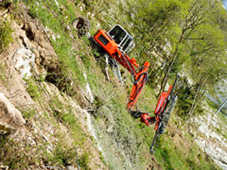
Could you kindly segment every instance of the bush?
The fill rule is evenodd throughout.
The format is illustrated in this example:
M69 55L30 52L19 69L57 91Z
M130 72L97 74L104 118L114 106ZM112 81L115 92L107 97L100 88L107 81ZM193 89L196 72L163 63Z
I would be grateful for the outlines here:
M13 41L12 35L11 34L13 31L9 23L7 22L2 23L4 24L0 24L0 53L2 53L6 48L9 44L9 43Z
M81 167L87 170L89 170L90 169L88 165L89 165L89 154L85 152L85 154L84 152L79 160L79 163Z

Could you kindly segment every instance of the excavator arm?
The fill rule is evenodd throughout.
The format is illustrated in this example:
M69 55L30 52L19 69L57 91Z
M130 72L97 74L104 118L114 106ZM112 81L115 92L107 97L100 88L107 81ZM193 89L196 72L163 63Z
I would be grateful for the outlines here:
M127 54L123 53L118 50L117 51L114 55L112 55L113 58L130 72L132 76L131 79L133 83L133 87L131 92L130 94L129 101L127 105L127 109L130 111L134 108L141 93L144 86L148 79L148 74L147 72L150 65L150 63L146 61L145 61L143 66L138 70L138 72L137 73L136 68L139 68L139 66L134 58L129 58Z
M179 76L178 74L177 74L173 85L170 86L167 92L162 92L162 93L160 97L154 113L155 113L155 135L151 144L150 149L151 152L154 153L154 147L155 143L162 133L164 133L164 130L167 123L168 123L169 117L174 107L175 103L177 99L177 95L173 93L176 87Z
M147 72L150 65L150 63L146 61L143 66L144 67L141 67L139 71L134 75L132 75L132 77L133 86L132 90L130 94L129 101L127 105L127 109L130 110L132 110L136 104L139 97L141 93L144 86L148 79L148 74Z

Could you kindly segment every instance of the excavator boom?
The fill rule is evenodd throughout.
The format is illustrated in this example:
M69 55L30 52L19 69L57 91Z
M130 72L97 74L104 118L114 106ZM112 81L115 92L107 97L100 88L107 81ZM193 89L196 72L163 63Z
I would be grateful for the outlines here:
M150 63L149 62L145 62L143 66L139 71L139 72L134 75L133 87L130 95L128 105L127 103L127 108L128 110L132 110L136 104L139 97L141 93L144 86L148 79L148 74L147 72L150 65Z

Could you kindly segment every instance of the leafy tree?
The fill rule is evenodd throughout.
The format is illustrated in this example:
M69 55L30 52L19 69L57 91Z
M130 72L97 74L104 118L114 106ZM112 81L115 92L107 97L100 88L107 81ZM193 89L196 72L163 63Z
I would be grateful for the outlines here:
M191 107L188 113L188 117L192 114L194 110L203 97L206 91L212 89L214 84L216 84L218 81L227 76L227 72L226 65L227 62L225 49L226 47L223 33L217 26L209 24L210 25L202 25L200 29L195 32L195 37L201 36L191 45L191 52L189 61L187 62L190 73L192 77L197 77L193 79L195 84L194 89L195 93ZM191 36L193 39L194 35Z
M176 18L181 18L181 13L182 3L177 0L157 0L148 2L144 0L139 0L136 7L132 5L132 10L130 11L135 11L135 13L132 12L130 16L131 20L133 23L133 29L135 34L136 34L135 38L137 46L136 47L137 54L139 58L150 60L153 64L152 60L155 59L150 57L153 51L160 52L160 54L168 41L174 41L174 36L171 35L175 33L176 22L175 24ZM163 57L165 57L164 54L163 52Z
M215 1L201 0L202 1L192 0L185 1L181 0L153 0L148 2L144 0L139 0L136 4L134 0L131 4L131 11L137 11L130 13L130 18L133 23L133 28L136 35L135 39L137 44L136 48L140 61L148 60L152 63L151 74L152 82L156 82L155 86L161 83L160 93L163 90L172 71L176 72L182 69L187 69L194 81L194 85L190 89L191 93L188 99L188 108L187 113L190 116L203 98L205 92L215 83L226 75L226 40L227 36L226 31L227 16L219 2Z

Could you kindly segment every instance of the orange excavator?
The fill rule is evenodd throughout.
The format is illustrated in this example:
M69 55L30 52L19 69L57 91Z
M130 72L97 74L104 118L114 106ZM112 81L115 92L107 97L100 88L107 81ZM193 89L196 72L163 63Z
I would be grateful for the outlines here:
M128 70L131 74L131 79L133 83L133 87L128 101L127 108L131 115L135 118L140 118L141 122L145 123L148 126L155 122L155 130L156 132L150 148L151 152L153 151L154 144L159 136L163 133L171 112L174 106L175 101L177 100L177 96L173 92L177 82L178 74L176 77L174 84L170 86L167 92L162 92L157 104L155 111L155 116L150 118L149 113L142 112L138 110L133 110L141 93L144 86L148 79L148 73L147 73L150 63L145 61L142 67L140 67L134 58L130 58L126 53L131 51L135 47L132 36L123 28L119 25L116 25L108 32L102 29L98 30L96 34L93 37L94 42L100 47L105 54L106 60L110 60L118 69L118 63ZM74 20L74 27L76 28L80 27L84 29L78 33L81 35L85 35L86 25L90 24L83 24L88 21L81 18ZM121 82L121 76L119 72L118 77Z
M154 114L156 115L153 117L149 116L148 113L143 113L138 110L134 111L133 110L136 105L137 101L148 78L148 73L147 73L150 63L146 61L144 62L143 66L139 68L139 65L137 64L135 59L129 57L126 52L133 48L133 40L132 36L119 25L115 25L108 33L104 30L99 30L93 37L96 43L108 54L110 58L115 60L128 70L132 76L133 87L128 101L127 108L131 114L135 118L140 118L141 122L145 123L148 127L151 124L155 123L155 134L154 138L150 147L150 151L154 154L154 145L156 141L164 131L167 124L175 103L177 99L177 95L173 93L177 82L178 77L178 73L173 85L171 85L167 91L162 92L157 104Z

